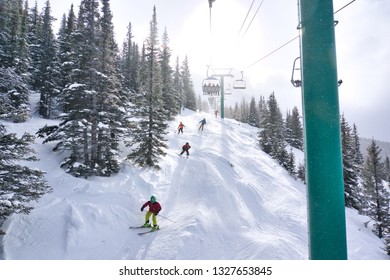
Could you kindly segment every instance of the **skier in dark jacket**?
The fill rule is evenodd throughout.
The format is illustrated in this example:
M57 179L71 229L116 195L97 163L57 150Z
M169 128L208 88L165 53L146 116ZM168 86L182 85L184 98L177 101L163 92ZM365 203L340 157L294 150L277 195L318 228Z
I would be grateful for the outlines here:
M202 130L203 131L204 126L206 123L206 119L204 118L199 122L200 124L198 131Z
M189 155L189 150L191 147L188 142L186 144L182 146L182 151L179 155L181 156L185 151L187 154L187 158Z
M141 207L141 211L143 211L145 207L149 206L149 210L146 214L145 219L145 224L141 227L151 227L151 225L149 221L150 216L152 215L152 219L153 225L152 231L158 230L159 228L158 224L157 226L157 221L156 217L161 210L162 208L160 204L156 201L156 197L155 196L151 196L150 200L148 201Z

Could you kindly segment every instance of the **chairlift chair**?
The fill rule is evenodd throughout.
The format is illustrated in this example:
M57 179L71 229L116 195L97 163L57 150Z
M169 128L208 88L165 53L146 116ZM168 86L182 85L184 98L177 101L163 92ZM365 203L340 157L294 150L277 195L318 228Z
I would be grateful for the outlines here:
M234 81L233 85L233 89L246 89L246 83L244 79L243 78L243 72L241 72L241 79L238 79Z
M202 87L203 93L204 95L208 95L212 96L219 95L221 87L220 87L219 83L219 79L212 77L207 77L209 78L204 79L202 83Z

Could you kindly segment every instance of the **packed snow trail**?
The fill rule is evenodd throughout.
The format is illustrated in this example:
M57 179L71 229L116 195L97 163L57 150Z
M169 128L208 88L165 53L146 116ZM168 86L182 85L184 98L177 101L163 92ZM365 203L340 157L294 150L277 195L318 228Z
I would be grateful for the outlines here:
M15 215L3 226L7 233L4 239L4 258L9 259L168 259L271 259L295 260L308 259L305 186L299 181L294 179L272 159L257 147L257 129L231 120L216 119L207 114L201 114L186 110L170 123L167 156L161 160L161 170L135 167L125 160L119 173L111 177L76 178L65 173L59 166L62 157L51 152L53 144L42 144L42 140L38 138L34 147L41 161L27 164L45 171L47 180L54 190L38 201L30 215ZM139 211L142 205L153 193L162 206L161 214L173 221L157 216L158 223L163 230L141 236L128 227L144 224L145 212ZM30 133L34 133L48 121L35 117L26 124L8 124L8 130L22 134L27 126ZM351 235L354 246L350 252L361 252L359 240L363 240L372 247L375 242L370 238L357 238L356 234L371 236L368 229L360 229L361 219ZM189 159L176 155L186 141L192 146ZM208 121L203 132L198 132L198 123L205 116ZM180 120L186 126L183 134L174 133ZM377 249L374 253L376 259L385 258ZM356 259L365 258L360 253L352 256ZM123 158L127 151L123 150Z

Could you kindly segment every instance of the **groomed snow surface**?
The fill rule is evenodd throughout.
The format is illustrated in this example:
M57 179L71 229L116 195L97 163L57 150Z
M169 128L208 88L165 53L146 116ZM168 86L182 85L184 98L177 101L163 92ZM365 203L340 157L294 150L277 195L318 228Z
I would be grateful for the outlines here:
M85 260L110 259L117 260L218 260L259 259L276 260L308 260L306 197L306 185L293 178L271 158L259 149L257 138L257 129L230 119L221 120L210 114L195 112L186 109L169 125L167 156L162 159L160 171L132 166L130 162L123 160L120 173L108 178L94 177L86 179L72 177L59 167L63 155L50 152L54 144L42 144L42 139L37 139L34 147L40 160L28 165L46 171L46 179L54 190L39 200L30 215L14 215L4 224L3 257L10 260L67 260ZM383 249L384 245L371 231L371 222L366 229L364 224L370 218L358 215L356 211L347 208L346 213L347 221L348 259L384 260L388 258ZM156 233L138 236L143 229L129 229L129 226L143 225L145 212L140 211L142 204L154 194L163 207L157 220L161 230ZM15 132L20 136L25 132L34 133L46 124L56 123L35 116L25 124L4 123L8 132ZM177 156L186 141L192 146L189 158ZM198 132L199 122L204 116L207 121L204 131ZM183 134L177 134L177 126L181 120L185 126ZM297 152L297 161L304 156ZM123 147L123 159L128 151Z

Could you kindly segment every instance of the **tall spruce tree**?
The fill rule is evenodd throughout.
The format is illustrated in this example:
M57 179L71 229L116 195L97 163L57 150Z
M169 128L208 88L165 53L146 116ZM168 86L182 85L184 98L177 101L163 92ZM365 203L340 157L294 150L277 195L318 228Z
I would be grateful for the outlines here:
M72 77L72 70L74 67L75 60L74 34L76 27L76 16L74 12L73 4L72 4L69 11L67 16L64 15L60 29L58 35L58 55L59 61L61 65L61 87L64 88L70 83L72 82L71 75Z
M52 118L59 115L58 109L59 109L57 98L61 90L61 70L58 55L58 49L57 42L54 36L52 25L53 18L51 15L51 10L50 3L48 0L45 5L42 24L41 41L40 50L41 48L41 59L36 77L40 80L40 86L38 89L40 92L40 99L38 107L39 113L43 118Z
M182 63L181 70L182 83L184 102L184 107L185 107L191 110L196 110L196 98L192 80L190 70L188 57L186 55L185 58Z
M259 141L261 149L279 162L280 165L287 169L288 165L288 154L286 148L286 144L284 136L284 127L283 118L281 113L274 92L269 97L267 104L267 111L265 114L262 125L263 129L259 133Z
M380 238L385 236L390 228L390 214L389 210L390 194L382 179L384 170L380 155L381 150L373 139L367 149L367 153L362 173L363 186L365 194L366 202L363 212L374 220L374 233Z
M0 67L0 119L10 120L16 123L23 122L29 118L31 114L28 104L28 100L29 92L27 85L19 74L15 72L14 68L4 68Z
M340 120L341 134L342 152L343 170L344 184L345 204L347 207L351 207L359 210L361 206L361 193L359 189L358 174L355 167L354 168L355 163L354 158L355 157L353 145L354 140L352 136L352 130L348 123L345 119L344 115L341 115Z
M73 67L69 80L62 94L64 112L59 128L49 135L45 142L56 140L55 151L69 150L70 154L62 165L70 174L87 177L93 175L108 176L118 171L119 167L116 157L118 150L118 143L123 129L126 125L124 121L125 115L126 98L121 89L116 66L116 54L117 50L113 34L112 17L109 6L109 1L103 1L102 17L100 17L97 0L82 0L80 6L76 29L72 34L73 50L74 54L71 63Z
M159 51L158 31L156 9L154 6L153 11L152 19L150 23L150 32L143 49L141 73L141 90L135 99L133 114L138 120L138 125L133 131L133 141L128 145L132 146L132 151L127 157L139 166L147 166L159 169L160 167L158 163L161 156L167 155L165 151L167 147L165 136L167 127L166 118L167 114L162 101L162 81L160 64L158 59Z
M129 92L131 98L133 92L134 93L139 92L139 58L138 45L132 41L133 36L132 31L132 27L131 23L129 23L126 34L126 38L123 44L121 60L121 71L123 78L123 89Z
M248 122L251 126L258 127L260 126L260 116L258 111L256 102L254 97L252 97L249 105Z
M174 90L177 94L178 98L178 103L179 103L176 109L177 109L177 113L181 113L181 109L185 106L184 105L183 86L181 73L180 72L180 67L179 58L177 57L175 66L175 70L173 76L173 86Z
M34 141L34 137L29 134L24 134L20 139L13 133L7 133L3 125L0 124L0 212L0 228L8 217L15 213L29 214L33 207L28 203L31 201L36 201L45 194L51 191L51 187L47 183L44 178L44 173L36 169L32 169L21 164L22 161L36 161L37 159L34 155L34 150L30 147Z
M162 78L162 93L164 108L168 114L167 117L168 120L172 120L177 113L177 109L179 101L179 97L177 92L175 91L173 77L173 70L170 64L171 55L171 51L169 47L169 39L168 34L166 28L163 33L161 50L160 59Z
M291 115L289 111L286 115L286 131L285 135L287 143L288 143L293 147L302 151L303 149L303 127L301 122L298 108L295 106L292 110Z
M43 53L41 46L42 44L42 23L43 19L39 11L37 2L35 2L35 6L31 10L30 16L28 37L29 47L30 63L30 67L29 71L31 76L31 86L33 90L39 90L42 86L42 81L40 76L42 67L40 66L42 61Z

